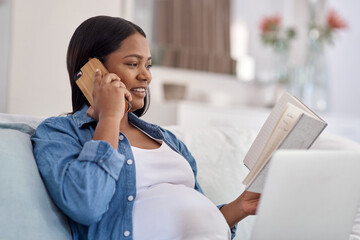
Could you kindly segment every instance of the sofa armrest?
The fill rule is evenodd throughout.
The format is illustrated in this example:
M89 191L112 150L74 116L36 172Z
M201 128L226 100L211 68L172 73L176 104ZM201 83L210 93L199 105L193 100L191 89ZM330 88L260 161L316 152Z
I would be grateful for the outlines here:
M68 225L66 217L59 211L50 198L39 174L33 154L30 135L35 129L25 123L0 123L0 209L1 215L0 219L1 233L0 239L17 239L46 240L50 239L61 240L68 240L72 239L70 229Z

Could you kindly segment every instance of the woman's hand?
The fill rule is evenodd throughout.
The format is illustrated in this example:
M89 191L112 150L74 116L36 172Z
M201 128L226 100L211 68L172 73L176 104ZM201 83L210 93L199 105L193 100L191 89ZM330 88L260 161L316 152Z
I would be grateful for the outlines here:
M244 191L237 199L230 203L222 207L220 210L224 216L230 228L231 228L237 223L246 217L250 215L254 215L256 212L258 205L259 200L260 198L260 194L254 192Z
M239 196L240 201L239 201L245 214L250 215L254 215L256 212L258 205L260 197L260 194L258 193L246 191L245 191Z
M125 113L127 104L126 103L125 96L130 102L132 97L130 93L117 75L112 73L105 73L104 76L98 68L95 74L95 78L93 90L93 97L94 101L93 106L88 109L87 115L97 120L106 119L116 119L120 124L120 121L123 117Z

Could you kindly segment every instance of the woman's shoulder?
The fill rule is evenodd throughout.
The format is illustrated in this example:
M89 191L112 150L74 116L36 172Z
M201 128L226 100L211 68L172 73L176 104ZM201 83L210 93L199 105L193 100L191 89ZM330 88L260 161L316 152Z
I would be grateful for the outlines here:
M61 116L57 116L49 117L42 121L38 126L38 128L40 128L46 126L60 126L72 124L73 121L72 116L73 115L63 115Z
M71 114L63 114L59 116L54 117L50 117L44 120L38 127L39 128L43 127L58 128L66 128L81 127L85 124L90 123L96 121L87 115L86 112L87 108L85 105L84 107L77 111Z
M33 136L34 137L40 137L48 136L50 137L54 135L52 133L58 132L61 133L67 133L71 132L71 129L74 129L75 124L76 125L72 115L66 115L62 116L50 117L42 121L37 127Z

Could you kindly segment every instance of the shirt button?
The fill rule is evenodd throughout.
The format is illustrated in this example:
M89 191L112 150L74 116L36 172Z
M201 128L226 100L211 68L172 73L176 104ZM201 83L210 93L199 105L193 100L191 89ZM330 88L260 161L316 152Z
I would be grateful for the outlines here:
M128 165L132 165L133 164L133 160L129 159L128 158L127 163Z
M130 202L134 200L134 197L131 195L128 196L128 201L130 201Z
M103 159L101 159L100 158L99 163L103 163Z
M122 135L121 136L120 134L119 139L121 142L124 138L124 136Z
M125 231L124 234L125 237L128 237L130 235L130 231Z

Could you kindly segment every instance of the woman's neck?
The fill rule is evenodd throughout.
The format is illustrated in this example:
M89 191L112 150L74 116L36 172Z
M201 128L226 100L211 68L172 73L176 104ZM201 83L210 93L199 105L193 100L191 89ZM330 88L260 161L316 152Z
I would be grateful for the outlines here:
M123 132L131 128L132 127L128 120L128 113L126 112L120 122L120 131Z

